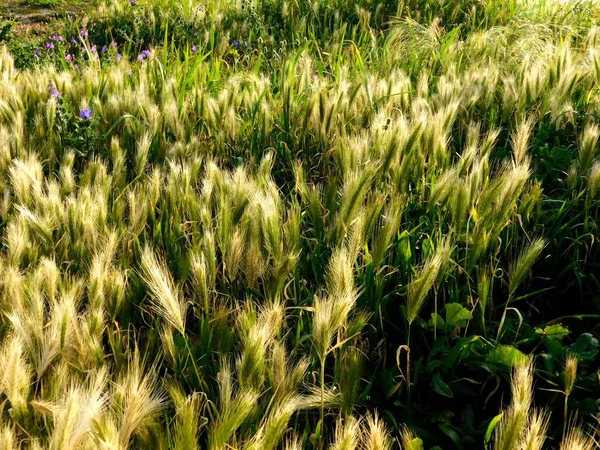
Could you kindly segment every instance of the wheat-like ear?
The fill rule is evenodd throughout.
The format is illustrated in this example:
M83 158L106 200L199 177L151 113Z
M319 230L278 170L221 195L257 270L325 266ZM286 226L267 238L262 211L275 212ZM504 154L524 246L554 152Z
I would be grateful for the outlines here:
M354 286L352 262L345 248L335 252L330 261L327 276L327 284L328 294L326 299L315 298L313 320L313 343L320 358L323 362L329 350L334 335L345 323L355 303L358 293Z
M301 403L301 398L294 393L285 397L271 408L268 414L263 419L254 437L247 442L243 449L246 450L271 450L275 448L283 437L289 421L294 413L297 411Z
M515 262L511 266L509 272L509 298L512 298L517 288L524 280L530 271L533 265L540 255L546 245L546 241L544 239L538 238L525 247Z
M30 390L31 378L32 375L31 370L25 359L23 345L20 339L16 336L9 335L5 339L4 344L0 352L0 388L10 403L14 414L17 419L27 412L27 403Z
M200 410L204 398L197 393L186 397L178 385L172 385L168 390L171 398L175 407L175 422L172 434L172 450L194 450L199 448L198 443L198 437L201 425L200 422L201 415Z
M283 448L283 450L303 450L302 443L298 437L294 436L294 437L287 439L285 443L282 448Z
M225 450L229 441L233 436L239 427L243 424L256 408L259 394L253 391L242 391L230 400L228 404L220 404L218 415L211 425L208 432L208 446L209 450Z
M564 383L565 395L568 396L572 393L575 383L577 377L577 373L578 359L577 355L572 353L568 353L566 358L565 367Z
M185 321L188 304L181 298L181 294L172 277L167 267L163 261L158 260L151 248L146 247L143 252L141 260L141 271L140 275L150 293L150 297L152 309L170 326L176 329L183 335L185 334Z
M366 420L366 431L364 439L363 448L366 450L389 450L392 448L393 442L387 428L376 412L372 414L368 413Z
M85 437L92 429L95 420L100 414L106 400L104 391L107 379L107 372L105 368L97 372L85 385L73 384L67 388L64 399L54 411L54 428L50 437L48 450L61 450L67 448L77 448Z
M527 363L517 366L513 371L511 382L511 402L507 409L503 412L503 416L496 429L493 447L494 450L513 450L519 447L517 445L526 429L533 396L533 362L530 358Z
M350 415L342 419L341 417L337 419L335 430L334 442L329 446L329 450L355 450L360 448L362 427L361 421Z
M535 409L530 415L527 427L519 443L517 448L524 450L542 450L546 439L546 435L549 425L550 415L545 409Z
M118 419L119 436L118 441L121 448L127 448L132 435L142 429L162 408L164 401L162 392L157 387L156 368L153 364L144 374L143 363L140 359L137 350L130 364L126 375L114 386L122 405Z
M338 378L339 382L340 393L342 404L342 417L349 417L355 406L359 401L362 393L361 386L361 378L363 374L363 356L360 350L354 347L349 347L343 354L341 358L341 365Z
M527 159L528 148L534 123L532 118L530 117L523 121L517 126L517 130L512 137L513 154L516 165L519 165L528 160Z
M560 443L559 450L594 450L598 448L597 443L596 443L592 434L587 433L575 424L571 424L569 427L565 436Z
M587 180L589 195L591 199L595 199L600 193L600 161L595 161L592 166L588 175Z
M585 128L580 139L579 148L579 168L581 176L587 176L593 162L599 137L600 137L600 128L594 124L588 124Z
M21 448L17 444L17 438L14 430L12 426L6 425L2 425L0 431L0 450L15 450Z
M426 299L427 295L433 286L444 267L450 261L451 249L448 240L441 242L431 256L425 262L410 282L407 288L407 295L406 312L408 324L412 324L418 315Z

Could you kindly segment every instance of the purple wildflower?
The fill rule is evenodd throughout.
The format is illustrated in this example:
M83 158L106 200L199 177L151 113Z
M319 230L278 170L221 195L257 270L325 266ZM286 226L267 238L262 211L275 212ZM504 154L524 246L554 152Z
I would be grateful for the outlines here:
M129 0L130 5L135 6L137 5L137 0Z
M245 40L244 39L244 44L245 46L249 46L249 41Z
M77 64L75 64L74 63L73 68L77 70L78 68L79 70L79 65Z
M83 120L90 120L92 117L92 112L90 109L86 108L81 111L80 116Z
M53 98L59 98L61 95L57 89L52 85L50 83L49 88L50 92Z
M81 36L85 37L89 35L88 31L85 29L81 29L79 32L80 36Z
M54 49L55 48L54 43L50 42L46 42L45 44L45 48L48 50Z
M145 56L142 52L141 54L139 54L137 59L139 60L137 61L141 61L145 59Z
M65 58L66 61L68 62L72 62L73 58L74 57L70 54L67 54Z
M233 46L236 48L239 48L240 46L240 42L236 40L233 42Z
M117 61L121 61L122 57L123 56L119 53L117 53L116 57Z
M102 52L104 53L108 51L108 46L106 45L105 44L102 48Z
M63 36L61 35L54 35L50 38L54 41L61 41L63 40Z
M119 44L115 41L112 41L111 43L112 47L116 48L118 45Z
M192 52L195 53L198 51L198 48L195 44L192 48Z
M93 45L91 48L91 52L93 53L97 53L97 50L96 45Z
M70 41L72 44L76 44L77 42L77 41L73 36L70 40Z
M145 58L146 57L150 56L151 53L150 50L146 50L148 49L145 50L141 53L144 54Z
M34 51L34 55L37 57L41 56L40 55L40 53L39 49L37 49Z

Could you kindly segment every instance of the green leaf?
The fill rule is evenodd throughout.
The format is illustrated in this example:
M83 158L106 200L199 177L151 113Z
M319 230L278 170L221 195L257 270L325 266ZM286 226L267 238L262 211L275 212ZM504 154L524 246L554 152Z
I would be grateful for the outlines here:
M424 449L423 442L420 438L414 438L407 442L405 447L403 447L407 450L422 450Z
M579 336L576 342L569 347L570 351L577 354L584 360L593 360L598 353L598 341L592 334L588 333L584 333Z
M465 327L468 321L472 316L471 312L458 303L449 303L445 305L445 314L446 318L445 320L447 325L452 326Z
M536 329L536 332L551 340L561 340L571 332L568 329L559 324L554 324L552 325L546 326L543 330L539 328Z
M421 246L423 253L424 257L426 257L432 253L434 251L435 247L431 239L432 238L427 238L422 241Z
M448 424L443 423L438 425L439 428L452 440L456 447L460 450L462 450L464 447L460 438L453 427L452 426Z
M512 367L524 364L527 362L527 357L525 354L514 347L507 345L503 345L496 348L490 352L486 359L487 362L505 365L508 367Z
M431 387L433 388L435 392L441 395L449 398L453 398L453 393L450 387L442 378L441 374L438 372L433 375L431 383Z
M432 329L435 325L438 329L440 329L444 330L446 328L446 324L442 316L436 313L431 313L431 318L428 323L428 324Z
M491 438L491 436L494 430L503 416L503 415L502 411L501 413L494 417L490 422L486 430L484 442L486 444L488 444Z

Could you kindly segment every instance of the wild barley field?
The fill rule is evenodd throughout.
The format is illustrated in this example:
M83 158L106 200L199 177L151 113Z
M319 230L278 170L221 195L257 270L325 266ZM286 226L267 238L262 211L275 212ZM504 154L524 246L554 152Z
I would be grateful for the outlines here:
M42 1L53 12L41 21L24 20L28 7L41 2L14 2L0 12L0 355L0 449L386 450L390 449L593 450L600 446L600 222L600 2L590 1L528 0L180 0L115 0L105 3Z

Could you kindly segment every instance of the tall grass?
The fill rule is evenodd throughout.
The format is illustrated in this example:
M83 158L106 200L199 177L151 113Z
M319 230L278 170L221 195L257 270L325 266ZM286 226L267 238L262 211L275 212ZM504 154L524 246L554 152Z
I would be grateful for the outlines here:
M300 449L483 448L595 448L590 424L597 415L597 347L600 179L598 148L600 99L598 4L560 5L556 2L360 1L140 2L111 1L89 13L86 39L71 25L88 50L77 68L62 62L21 69L19 48L9 42L0 54L0 448ZM93 54L91 44L115 40L118 49Z

